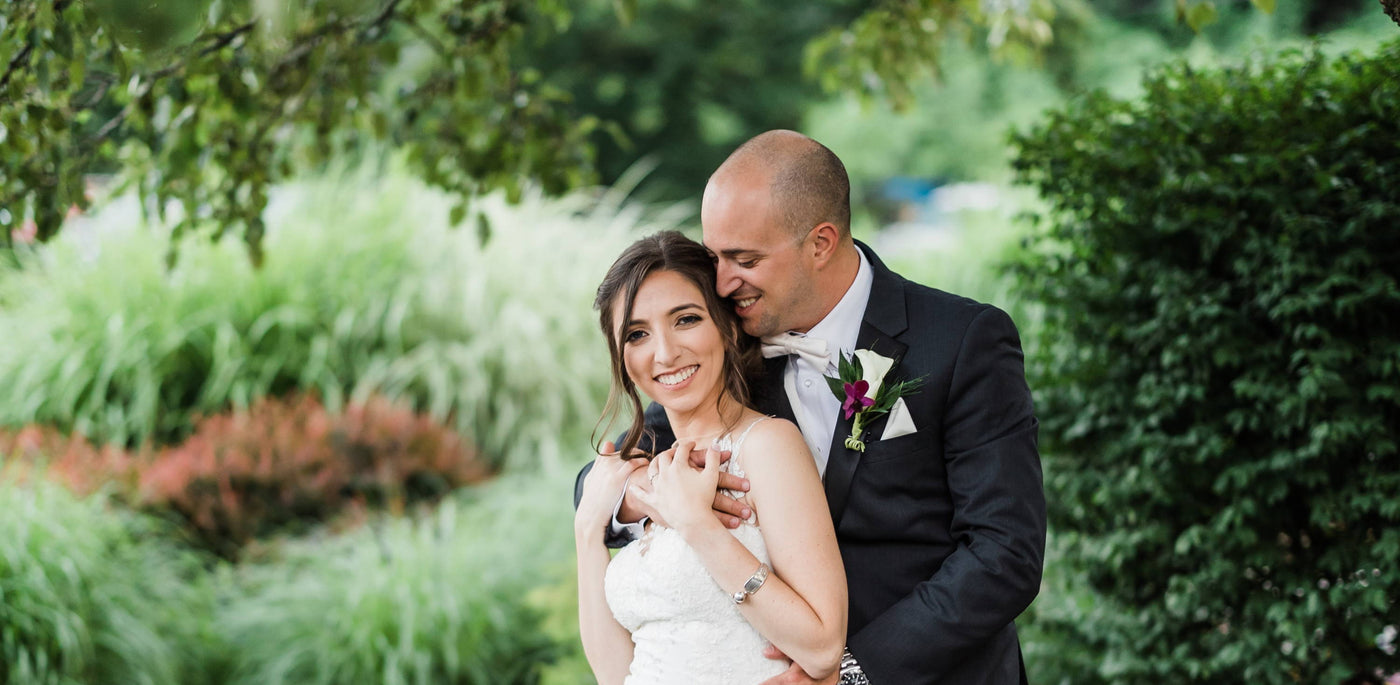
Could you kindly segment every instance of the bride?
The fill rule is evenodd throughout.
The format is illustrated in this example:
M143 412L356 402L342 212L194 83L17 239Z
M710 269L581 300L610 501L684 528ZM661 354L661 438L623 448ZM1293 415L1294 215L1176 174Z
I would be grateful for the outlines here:
M575 520L581 635L585 654L599 683L637 685L687 683L757 684L782 673L788 664L763 656L768 642L817 680L832 675L839 665L846 628L847 599L844 572L818 473L798 429L790 422L761 415L748 406L745 376L757 359L756 345L743 332L730 306L716 295L712 257L703 246L673 231L637 240L611 267L594 300L612 357L613 385L610 409L625 395L634 419L618 454L631 454L645 426L638 390L662 405L678 440L674 448L649 460L599 456L585 481ZM645 469L651 492L634 487L632 493L658 513L644 535L611 558L603 539L618 500L634 471ZM750 480L749 493L731 493L744 500L753 514L735 530L727 529L710 510L721 470ZM732 453L722 464L719 452Z

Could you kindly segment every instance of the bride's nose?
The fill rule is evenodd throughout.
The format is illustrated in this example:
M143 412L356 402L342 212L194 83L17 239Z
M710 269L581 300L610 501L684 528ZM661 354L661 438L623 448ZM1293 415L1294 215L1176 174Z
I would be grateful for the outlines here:
M654 360L659 367L667 368L676 361L679 355L680 346L668 330L667 332L662 332L655 336L656 343Z

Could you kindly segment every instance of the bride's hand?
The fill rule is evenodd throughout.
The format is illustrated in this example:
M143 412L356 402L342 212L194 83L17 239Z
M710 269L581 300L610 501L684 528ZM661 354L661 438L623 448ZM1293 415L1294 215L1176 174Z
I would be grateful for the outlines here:
M682 530L699 525L716 525L718 521L712 512L722 459L719 453L707 448L703 456L704 469L698 469L690 464L695 446L690 440L678 444L674 450L661 453L653 461L647 472L652 486L649 493L637 487L632 488L633 495L638 497L672 528Z
M593 467L585 479L582 493L575 517L576 536L601 535L611 522L618 500L629 477L637 470L645 467L648 461L638 458L625 460L614 454L604 454L596 458Z

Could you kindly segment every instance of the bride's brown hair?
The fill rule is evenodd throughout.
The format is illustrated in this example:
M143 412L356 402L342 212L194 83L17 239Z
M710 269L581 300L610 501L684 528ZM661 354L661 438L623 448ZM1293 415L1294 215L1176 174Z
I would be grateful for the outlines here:
M665 231L637 240L623 252L610 268L599 287L593 305L600 315L600 326L608 343L611 359L612 385L607 404L598 427L619 408L621 397L626 397L632 411L632 424L618 450L624 458L630 459L644 432L654 444L655 436L645 428L645 416L637 390L626 370L619 333L615 328L614 307L620 296L624 303L621 321L631 320L637 291L648 275L662 271L676 272L698 288L703 295L706 309L717 327L724 345L724 363L721 375L725 393L743 406L749 405L749 390L746 378L757 370L760 358L757 341L743 332L739 318L728 303L717 295L715 269L712 255L704 246L675 231ZM594 442L598 447L598 433L595 427Z

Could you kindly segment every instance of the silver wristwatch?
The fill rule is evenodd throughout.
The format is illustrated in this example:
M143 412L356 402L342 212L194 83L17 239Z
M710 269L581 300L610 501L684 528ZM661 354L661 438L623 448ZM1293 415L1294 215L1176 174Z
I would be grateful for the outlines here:
M845 648L840 661L838 685L869 685L869 682L864 673L861 667L849 650L849 648Z
M769 567L765 563L760 563L760 565L751 577L747 580L742 588L731 596L732 601L736 604L742 604L749 596L757 591L764 584L769 572Z

